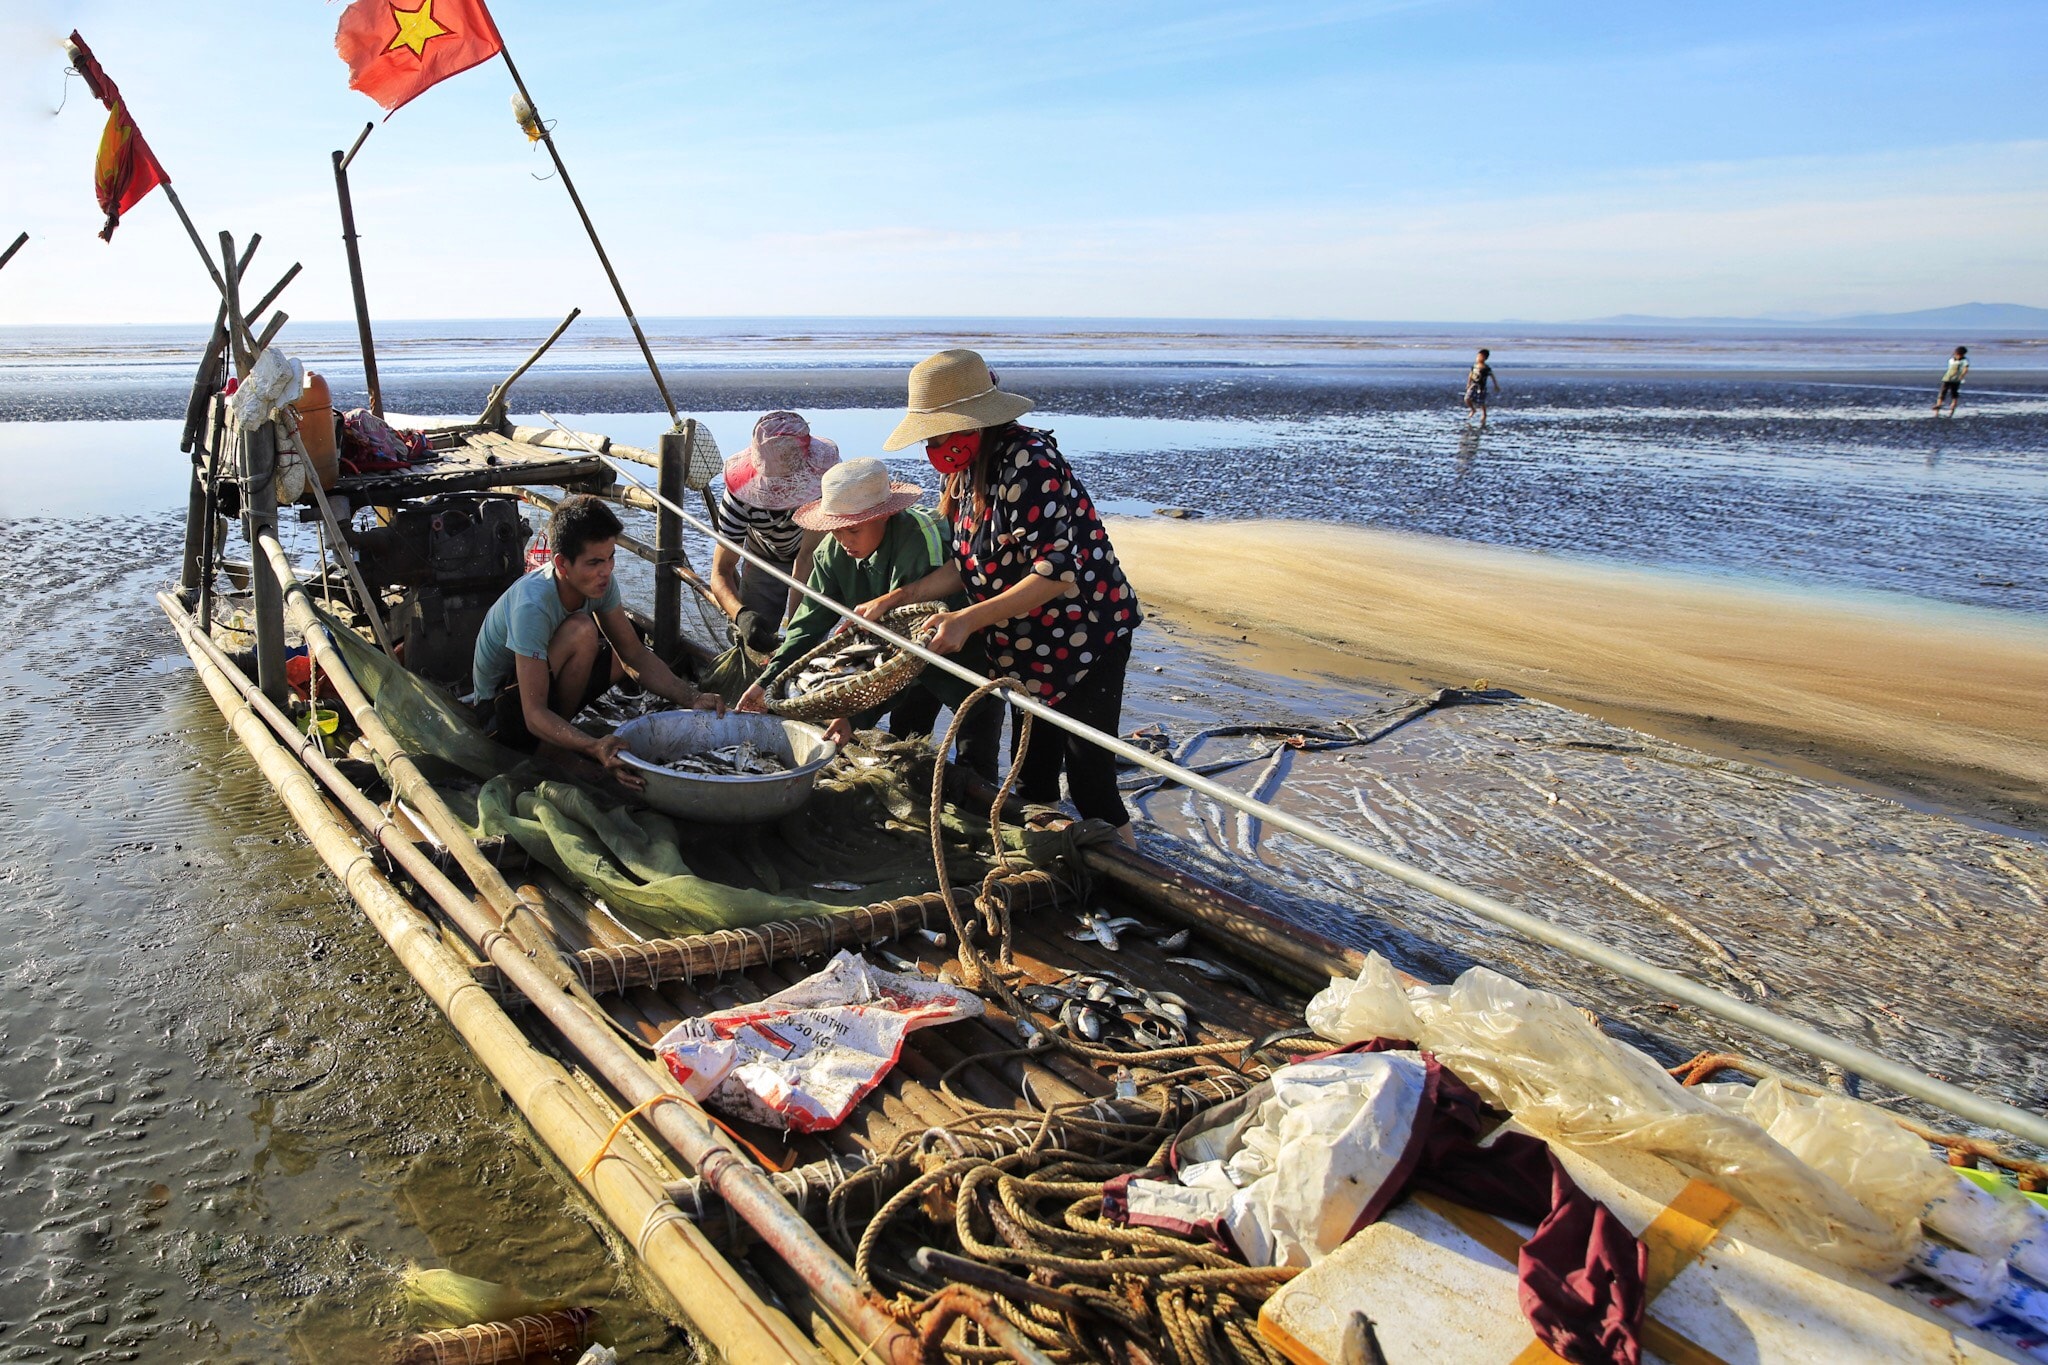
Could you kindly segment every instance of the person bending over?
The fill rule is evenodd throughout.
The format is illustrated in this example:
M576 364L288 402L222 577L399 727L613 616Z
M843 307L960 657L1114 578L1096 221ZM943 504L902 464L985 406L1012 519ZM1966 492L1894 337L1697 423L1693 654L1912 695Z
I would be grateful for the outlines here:
M629 789L645 785L620 756L626 746L615 736L593 738L569 722L625 675L659 696L696 709L723 711L721 700L686 683L648 649L628 619L613 571L621 521L602 500L589 494L566 498L554 512L549 526L550 562L515 581L488 611L472 655L475 701L492 712L496 740L528 753L544 742L594 759Z
M861 457L841 464L823 474L820 497L793 512L798 526L830 536L816 553L807 586L849 607L860 607L921 579L948 560L944 531L929 513L915 506L922 494L917 485L893 482L882 460ZM737 702L739 711L765 711L767 689L796 661L825 639L843 618L817 602L805 598L761 678ZM886 727L897 736L933 733L940 706L957 707L972 688L950 674L928 667L894 701ZM999 758L1001 703L990 698L974 707L961 731L959 761L985 779L994 782ZM843 744L856 729L872 725L878 714L833 720L826 738ZM970 641L960 662L979 672L986 665L977 641ZM877 619L881 611L863 611L868 619Z
M1127 582L1088 494L1047 431L1022 426L1015 420L1033 407L1031 400L1001 391L981 356L969 350L948 350L920 362L910 374L906 416L883 445L892 450L923 440L929 462L947 478L940 512L954 523L950 561L925 579L864 606L862 613L965 592L970 605L933 616L930 649L949 654L979 630L994 674L1016 679L1033 699L1100 732L1117 735L1133 633L1143 620L1135 592ZM1083 817L1107 821L1127 845L1136 840L1116 784L1115 756L1095 742L1040 724L1020 771L1019 792L1027 802L1057 802L1063 768L1074 805ZM1013 750L1023 713L1013 710Z
M821 535L796 525L792 510L819 497L820 476L838 462L838 446L828 439L813 436L805 419L792 411L765 413L754 426L752 443L724 464L722 493L712 507L716 532L799 579L807 579ZM711 596L732 623L735 640L757 654L773 654L779 631L797 605L797 593L723 544L714 547L709 584Z

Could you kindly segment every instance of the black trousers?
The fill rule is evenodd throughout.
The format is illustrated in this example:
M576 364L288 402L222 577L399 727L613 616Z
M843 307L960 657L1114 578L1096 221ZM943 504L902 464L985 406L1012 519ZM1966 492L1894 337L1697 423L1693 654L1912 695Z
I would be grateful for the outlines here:
M1003 705L999 696L984 697L969 713L958 737L956 760L990 783L998 781ZM942 700L920 680L914 682L894 699L884 727L896 736L930 735L936 742L944 737L936 728Z
M1049 724L1034 723L1031 744L1018 782L1018 792L1027 803L1054 804L1060 799L1060 774L1065 771L1068 793L1083 819L1101 819L1118 828L1131 820L1116 784L1115 758L1108 750ZM1114 736L1119 733L1125 679L1133 640L1128 633L1098 658L1081 681L1054 709L1072 719ZM1022 712L1012 711L1012 752L1021 728Z

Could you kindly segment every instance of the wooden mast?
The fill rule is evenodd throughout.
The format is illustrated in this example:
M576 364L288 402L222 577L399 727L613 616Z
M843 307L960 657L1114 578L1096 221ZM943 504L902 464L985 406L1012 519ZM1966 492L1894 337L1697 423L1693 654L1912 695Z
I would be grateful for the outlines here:
M370 410L380 418L384 412L369 315L347 168L374 127L374 123L367 123L347 153L338 150L332 153L333 165L342 229L351 284Z

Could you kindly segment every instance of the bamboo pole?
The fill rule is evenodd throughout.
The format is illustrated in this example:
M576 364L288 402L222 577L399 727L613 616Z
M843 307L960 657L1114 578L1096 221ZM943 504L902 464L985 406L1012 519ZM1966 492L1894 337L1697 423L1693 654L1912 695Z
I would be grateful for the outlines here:
M199 674L222 714L315 849L406 968L566 1169L581 1172L602 1149L608 1154L582 1179L611 1223L632 1241L651 1274L727 1358L752 1363L817 1358L816 1349L784 1315L765 1304L694 1226L670 1213L663 1174L650 1168L627 1146L603 1147L611 1127L561 1064L540 1052L449 949L431 920L403 898L321 795L307 771L269 734L252 706L243 704L248 691L211 662ZM197 629L166 593L158 600L188 643ZM192 650L195 666L205 656Z
M218 537L218 492L221 448L225 435L225 397L217 394L212 398L207 447L206 479L201 548L201 573L198 588L199 621L202 630L211 631L215 577L217 573Z
M681 629L682 586L674 573L662 571L685 563L681 519L666 507L656 508L654 611L654 650L663 659L673 658ZM659 453L658 488L663 498L672 504L684 495L686 473L697 433L695 419L689 419L680 433L665 433L660 440Z
M851 1269L790 1207L758 1168L727 1146L722 1135L693 1103L683 1099L620 1042L604 1015L583 1005L587 993L571 998L540 962L517 951L480 906L456 903L450 915L615 1091L636 1107L651 1105L644 1118L814 1289L824 1303L863 1340L871 1341L882 1360L907 1365L917 1359L915 1338L855 1282ZM263 722L253 704L235 711L230 720L246 747L257 750L252 733L276 753L276 761L290 766L292 757L259 728ZM361 691L336 654L333 681L346 702ZM210 687L238 691L216 664L201 675ZM168 593L158 600L175 625L185 616ZM291 571L272 537L265 543L283 576ZM293 768L292 775L311 793L313 781L304 768ZM457 962L465 984L490 999ZM291 579L296 602L304 605L304 587ZM476 846L458 828L458 836L473 854ZM400 764L384 754L394 777ZM551 955L547 965L567 970ZM192 649L195 662L207 651ZM364 712L382 729L367 705ZM435 934L436 949L447 951ZM375 874L366 856L358 857Z
M384 411L364 282L347 168L374 127L374 123L366 122L365 128L347 152L334 151L332 157L342 228L370 409L381 418Z
M638 987L716 977L784 960L801 960L837 949L890 941L918 929L929 928L935 914L941 926L946 923L943 898L935 891L805 919L769 922L740 930L726 930L680 938L637 941L618 947L595 947L569 955L573 970L591 994L615 994ZM1064 898L1064 886L1048 873L1031 871L999 878L995 886L1012 912L1056 907ZM478 981L503 994L507 985L497 968L487 963L472 967ZM971 904L976 891L955 890L955 905Z
M499 384L490 392L479 419L480 425L496 430L504 428L507 421L506 400L513 385L538 362L582 312L575 307L538 347Z
M595 1309L575 1307L522 1316L516 1320L474 1324L460 1328L419 1333L406 1339L389 1358L387 1365L441 1365L457 1360L466 1365L518 1365L538 1359L559 1359L589 1344L598 1315Z
M386 726L352 674L317 615L311 599L274 535L265 535L259 547L285 591L288 612L324 675L328 676L365 739L387 767L394 790L419 813L438 839L452 851L463 871L500 918L489 935L510 935L560 988L581 991L536 912L544 912L544 902L532 888L513 889L477 847L467 831ZM593 1013L602 1015L599 1007L585 996Z
M543 143L582 223L633 332L672 422L679 424L681 419L646 337L554 141L551 131L541 122L537 109L506 46L501 44L499 53L528 111Z

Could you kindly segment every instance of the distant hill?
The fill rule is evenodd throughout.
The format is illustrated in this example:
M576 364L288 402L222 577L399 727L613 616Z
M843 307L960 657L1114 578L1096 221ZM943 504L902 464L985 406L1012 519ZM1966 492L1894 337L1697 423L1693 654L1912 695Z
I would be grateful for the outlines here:
M1831 325L1857 327L1915 328L1930 327L2048 331L2048 309L2016 304L1967 303L1948 307L1899 313L1858 315L1829 320Z
M1932 329L1990 331L2048 332L2048 309L2009 303L1972 303L1907 312L1827 317L1782 315L1773 317L1669 316L1626 314L1585 320L1589 324L1651 326L1730 327L1832 327L1862 329Z

